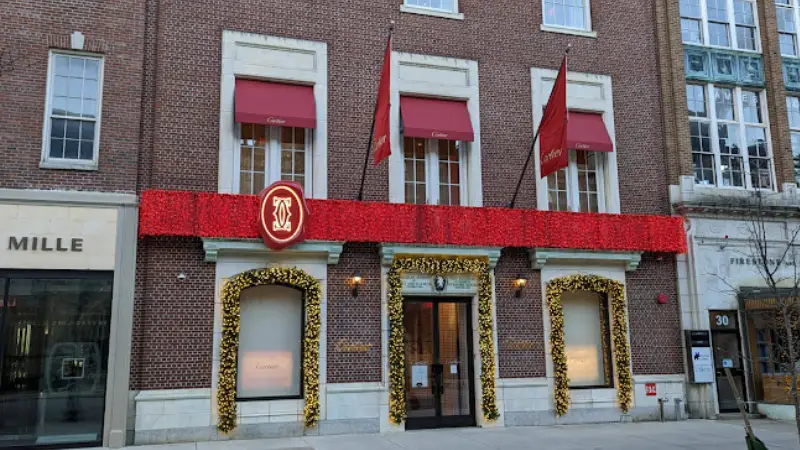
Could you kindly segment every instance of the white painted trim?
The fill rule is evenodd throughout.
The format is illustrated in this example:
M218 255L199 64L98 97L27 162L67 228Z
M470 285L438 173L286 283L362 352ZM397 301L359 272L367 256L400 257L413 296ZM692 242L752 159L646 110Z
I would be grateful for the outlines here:
M313 85L316 111L316 127L313 133L313 141L312 164L308 168L313 175L312 187L305 195L310 198L327 199L328 179L327 171L328 131L328 55L327 43L245 33L228 30L222 32L222 50L220 104L220 135L218 189L220 193L239 193L235 191L238 168L234 163L237 159L238 143L234 118L234 98L235 80L237 76L249 78ZM256 58L242 60L238 56L249 51L283 52L287 55L293 55L298 59L284 58L285 64L277 65L270 60L263 60ZM305 69L299 61L303 59L313 58L313 67Z
M109 193L82 191L66 191L32 190L0 189L0 201L14 203L30 203L59 204L66 203L80 205L107 206L137 205L138 201L136 196L132 194Z
M86 170L92 171L98 169L101 132L102 110L104 83L104 57L98 54L72 50L49 50L43 127L42 132L42 147L40 163L40 168L47 169ZM96 101L97 105L97 113L94 121L95 127L95 133L93 145L93 157L91 161L87 160L58 158L49 158L51 122L51 112L55 73L54 64L56 55L77 56L98 61L98 89Z
M256 239L237 240L231 239L223 239L203 238L203 246L206 262L216 262L221 258L229 258L235 256L260 256L282 258L288 257L327 260L327 264L338 264L339 258L343 250L343 243L323 241L310 241L304 242L278 252L270 249L261 241Z
M533 387L545 387L549 386L549 380L545 377L538 378L522 378L516 379L512 378L500 379L497 380L497 387L502 388L510 388Z
M552 25L542 24L540 27L541 31L548 32L565 34L596 39L597 37L597 31L590 31L582 29L563 27Z
M614 107L612 91L612 80L610 76L568 71L567 76L567 102L570 109L597 113L601 113L615 151L605 154L603 189L605 200L605 204L601 211L615 214L621 212L620 204L616 137L614 119ZM557 75L557 70L532 68L531 73L532 90L533 130L535 134L543 116L544 108L549 100L550 90L544 91L544 83L553 83ZM548 199L547 178L541 178L541 172L539 162L539 141L535 146L535 157L534 172L537 184L537 198L538 210L549 210ZM598 87L602 93L600 98L591 99L579 98L571 94L570 86Z
M459 12L449 12L442 10L438 10L403 4L400 7L400 11L404 13L408 13L424 15L449 19L462 20L464 19L464 14ZM456 1L456 5L453 11L458 11L457 0Z
M623 264L626 272L631 272L637 269L641 261L642 252L600 252L560 249L547 249L537 248L528 250L532 268L541 270L547 264L557 262L563 263L614 264Z
M479 82L477 61L397 52L391 54L391 95L390 132L391 154L389 158L389 202L394 203L405 203L404 168L404 149L400 126L401 125L399 104L401 95L411 95L463 100L467 101L467 106L474 131L474 141L469 143L465 160L469 176L461 182L467 184L467 197L462 200L462 205L478 207L483 206L481 148ZM448 83L442 83L430 78L423 80L403 77L400 71L424 69L448 74Z
M381 262L383 266L390 266L393 260L396 256L407 255L428 255L462 257L470 257L487 258L489 262L490 267L495 267L500 256L502 248L498 247L475 247L453 246L436 246L405 244L381 244L380 249Z
M686 375L682 374L663 374L659 375L632 375L633 382L637 384L648 383L684 383L686 380Z

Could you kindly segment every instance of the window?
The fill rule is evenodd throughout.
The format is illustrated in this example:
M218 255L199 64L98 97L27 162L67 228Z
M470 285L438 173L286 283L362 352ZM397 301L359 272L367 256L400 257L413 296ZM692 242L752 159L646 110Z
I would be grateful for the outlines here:
M585 30L590 30L590 5L589 0L544 0L543 7L544 25Z
M294 127L272 127L264 125L243 123L240 128L238 165L239 169L238 192L242 194L257 194L268 185L279 180L294 181L303 186L307 196L311 196L311 165L313 130Z
M53 164L57 166L75 168L96 166L98 157L102 87L102 76L103 62L102 58L71 54L51 53L50 58L47 91L47 102L42 161L43 165Z
M752 51L760 51L756 13L754 0L680 0L681 27L683 43L733 48Z
M600 152L569 150L569 166L547 177L549 210L589 212L605 212L604 185L604 172L603 167L606 156Z
M800 186L800 97L789 96L787 99L787 109L791 133L791 140L793 160L793 164L796 183Z
M302 394L301 371L304 318L304 307L302 294L299 290L282 286L270 285L245 289L241 295L240 318L240 329L237 378L237 399L301 398Z
M612 386L612 379L613 367L611 361L611 344L609 332L609 312L606 299L597 293L586 291L565 292L562 296L562 305L564 320L564 340L567 363L567 373L570 383L570 387L603 387Z
M462 198L466 198L465 186L466 173L464 149L465 144L459 141L416 138L406 137L404 141L405 187L405 202L415 204L462 205Z
M438 11L442 11L450 13L458 13L458 0L405 0L405 5L413 7L433 10Z
M766 112L761 92L747 90L737 87L689 84L686 89L687 93L688 114L690 118L690 134L695 180L696 184L753 189L773 189L772 160L767 138Z
M796 0L775 0L776 5L777 23L779 34L779 42L782 55L791 56L798 56L797 47L797 32L798 14Z

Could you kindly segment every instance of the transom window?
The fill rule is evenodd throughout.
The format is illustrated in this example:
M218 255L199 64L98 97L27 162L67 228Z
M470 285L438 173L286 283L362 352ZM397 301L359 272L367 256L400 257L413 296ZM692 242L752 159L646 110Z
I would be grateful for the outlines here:
M259 124L239 124L239 150L236 165L239 169L238 174L238 192L242 194L257 194L268 185L279 180L294 181L302 185L308 197L312 196L311 187L311 166L313 130L294 127L272 127Z
M545 25L586 30L590 30L590 5L589 0L543 0L543 21Z
M102 58L69 54L50 53L50 77L48 81L48 104L45 123L45 135L42 162L51 162L84 165L96 164L99 145L99 127L102 87Z
M793 161L793 165L796 183L800 186L800 97L790 96L786 98L787 104L787 109L791 133L791 138Z
M737 87L688 84L687 89L687 99L690 122L690 133L695 180L696 184L753 189L773 189L772 157L767 138L766 109L762 98L763 92L747 90Z
M775 0L776 7L777 23L779 35L781 54L788 56L798 56L797 39L797 25L800 21L797 0Z
M569 150L569 166L548 176L547 180L549 211L605 212L604 179L604 169L605 155L599 152Z
M413 7L454 13L458 12L458 0L405 0L405 5Z
M462 199L466 199L466 173L464 149L466 144L459 141L416 138L406 137L404 141L405 189L405 202L417 204L462 205Z
M760 43L758 37L757 19L753 0L680 0L680 7L682 38L684 43L731 48L753 51L760 51Z

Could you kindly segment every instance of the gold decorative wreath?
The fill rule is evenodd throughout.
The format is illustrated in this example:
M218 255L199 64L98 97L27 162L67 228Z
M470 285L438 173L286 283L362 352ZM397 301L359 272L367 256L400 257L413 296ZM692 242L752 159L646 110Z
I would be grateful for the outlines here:
M425 257L395 258L388 274L388 286L389 292L388 307L390 331L389 344L389 375L390 389L389 410L390 420L396 424L402 424L406 418L405 375L405 354L401 273L413 271L431 275L438 274L477 274L479 283L478 294L478 317L479 345L481 361L482 411L487 420L493 421L500 417L496 404L495 377L495 360L492 313L492 283L488 262L478 259L444 259Z
M306 428L317 425L320 411L319 398L319 358L321 315L321 288L318 280L298 268L272 268L253 270L236 275L225 283L222 293L222 336L220 346L220 368L217 397L219 416L218 429L227 434L236 428L236 386L240 323L240 295L245 289L263 285L282 285L298 289L303 292L305 301L305 324L303 348L303 387L305 399L304 419Z
M573 291L590 291L607 295L612 312L612 337L617 373L618 401L621 409L625 414L629 411L632 401L632 377L630 369L631 358L627 338L628 331L627 324L624 285L620 282L597 276L579 274L551 280L547 283L546 296L551 322L550 341L555 380L555 405L558 416L563 416L568 410L570 401L569 384L564 338L564 318L561 300L562 293Z

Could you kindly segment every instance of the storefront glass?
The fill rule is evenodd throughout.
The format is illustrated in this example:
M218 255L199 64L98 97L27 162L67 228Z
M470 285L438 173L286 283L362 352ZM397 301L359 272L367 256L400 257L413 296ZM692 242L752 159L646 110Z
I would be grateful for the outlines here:
M0 272L0 376L0 447L77 444L99 445L102 439L109 342L109 333L113 278L111 273L41 272Z

